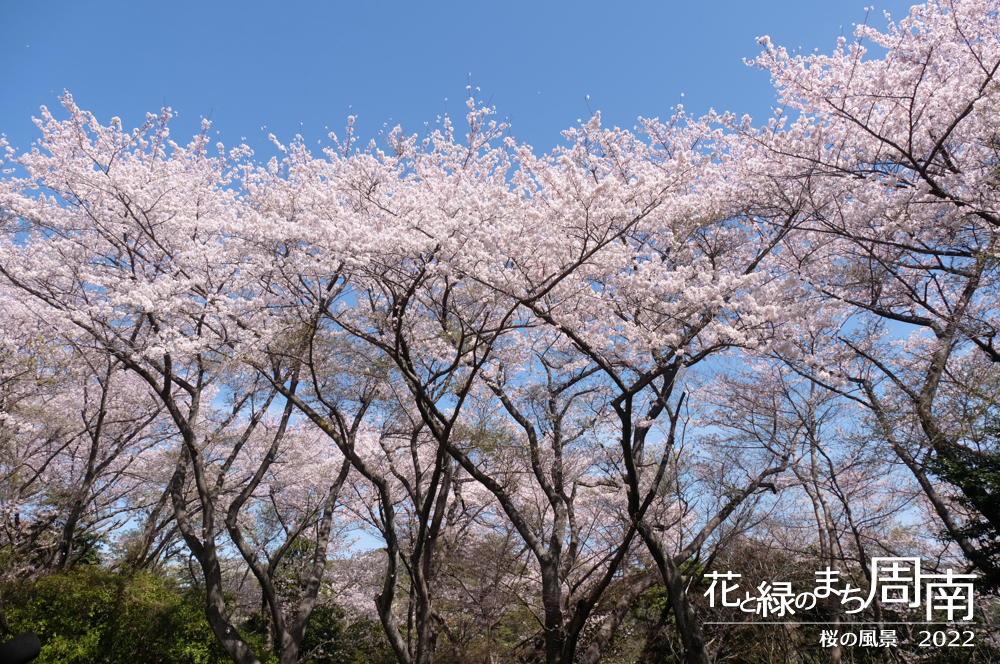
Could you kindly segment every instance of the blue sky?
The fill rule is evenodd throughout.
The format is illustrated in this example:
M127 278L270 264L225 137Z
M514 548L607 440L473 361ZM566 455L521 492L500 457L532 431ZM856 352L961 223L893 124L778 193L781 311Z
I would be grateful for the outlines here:
M782 0L675 2L526 2L519 0L491 3L363 1L347 2L180 0L153 3L142 0L87 0L40 2L0 1L0 130L16 148L25 149L39 136L30 119L42 104L55 108L62 89L69 89L80 106L95 113L103 124L119 115L127 128L136 126L165 103L178 113L171 134L180 142L197 132L201 116L210 116L221 140L230 147L245 140L261 154L270 150L265 137L272 132L285 143L300 131L313 146L331 129L340 133L348 114L357 115L356 136L376 139L385 124L401 124L408 133L418 133L446 112L462 117L467 84L480 88L478 99L496 106L499 117L511 120L514 137L546 152L560 141L559 132L589 114L586 97L607 123L632 128L638 115L666 117L682 96L686 109L700 114L711 108L750 113L758 123L769 117L774 97L767 74L744 66L742 59L759 53L755 38L766 34L787 48L833 50L837 37L865 19L864 3L841 0ZM868 22L883 27L882 9L901 19L912 3L895 0L877 5Z

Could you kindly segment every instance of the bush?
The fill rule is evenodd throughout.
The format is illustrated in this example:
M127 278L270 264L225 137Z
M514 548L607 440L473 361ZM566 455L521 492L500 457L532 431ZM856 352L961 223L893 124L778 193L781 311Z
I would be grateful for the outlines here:
M4 592L7 617L12 633L35 632L41 638L42 650L37 664L136 664L212 664L230 661L207 623L201 599L189 591L161 578L145 573L118 575L97 567L79 566L69 571L44 577L34 582L10 586Z

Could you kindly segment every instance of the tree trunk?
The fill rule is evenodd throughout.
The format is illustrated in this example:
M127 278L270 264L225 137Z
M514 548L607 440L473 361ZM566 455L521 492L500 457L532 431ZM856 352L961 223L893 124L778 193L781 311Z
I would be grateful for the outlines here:
M688 599L683 575L671 557L665 552L661 543L650 526L644 521L639 522L639 531L658 566L664 581L670 604L675 616L675 622L685 650L685 661L689 664L709 664L700 622L697 617L695 607Z

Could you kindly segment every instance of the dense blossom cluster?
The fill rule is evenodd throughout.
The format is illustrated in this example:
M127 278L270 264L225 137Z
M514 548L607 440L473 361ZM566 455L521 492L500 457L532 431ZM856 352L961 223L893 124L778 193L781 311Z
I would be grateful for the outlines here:
M336 602L350 619L377 619L399 663L461 660L579 662L634 658L667 641L690 662L706 662L738 643L727 633L706 638L705 617L725 615L695 590L714 563L755 564L743 574L772 582L770 567L837 570L861 589L871 586L870 559L893 551L977 570L985 585L1000 584L998 553L988 542L998 525L997 468L997 281L1000 21L996 0L929 1L883 32L864 24L831 55L794 56L765 39L756 65L770 71L783 109L763 127L728 114L641 120L635 131L604 127L598 114L564 134L564 145L543 156L509 138L490 108L468 101L467 130L450 123L422 138L393 131L361 151L351 133L316 156L298 138L261 165L249 149L210 145L208 126L186 146L170 139L168 109L129 132L115 119L106 127L64 95L65 120L42 108L39 146L24 155L7 148L0 198L0 559L9 580L61 569L99 551L131 569L175 570L205 590L208 623L236 663L261 662L240 631L255 611L280 662L307 661L302 646L313 609ZM664 599L638 647L620 638L653 592ZM833 621L842 610L832 605L815 609ZM970 462L983 473L955 473Z

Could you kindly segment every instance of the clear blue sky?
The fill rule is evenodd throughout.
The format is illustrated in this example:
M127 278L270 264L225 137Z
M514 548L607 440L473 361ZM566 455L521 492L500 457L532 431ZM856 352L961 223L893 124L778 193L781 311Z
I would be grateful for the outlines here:
M700 114L711 108L751 113L759 123L770 114L774 97L766 73L745 67L741 59L759 53L755 38L766 34L787 47L831 52L838 36L866 17L861 0L806 0L594 2L384 2L181 0L154 3L143 0L55 0L48 2L0 0L0 130L16 148L26 149L39 136L30 119L42 104L58 108L57 96L64 88L104 123L117 114L131 128L165 103L179 113L171 133L180 142L197 132L201 116L210 116L226 146L245 141L263 154L270 131L285 143L300 131L313 145L331 129L339 133L348 114L358 115L357 134L364 141L377 136L386 122L417 134L447 111L461 118L470 71L472 86L513 124L513 136L546 152L560 141L559 131L588 116L586 97L607 123L632 128L638 115L667 117L684 92L685 108ZM877 5L868 21L884 27L883 8L901 19L912 3L890 0Z

